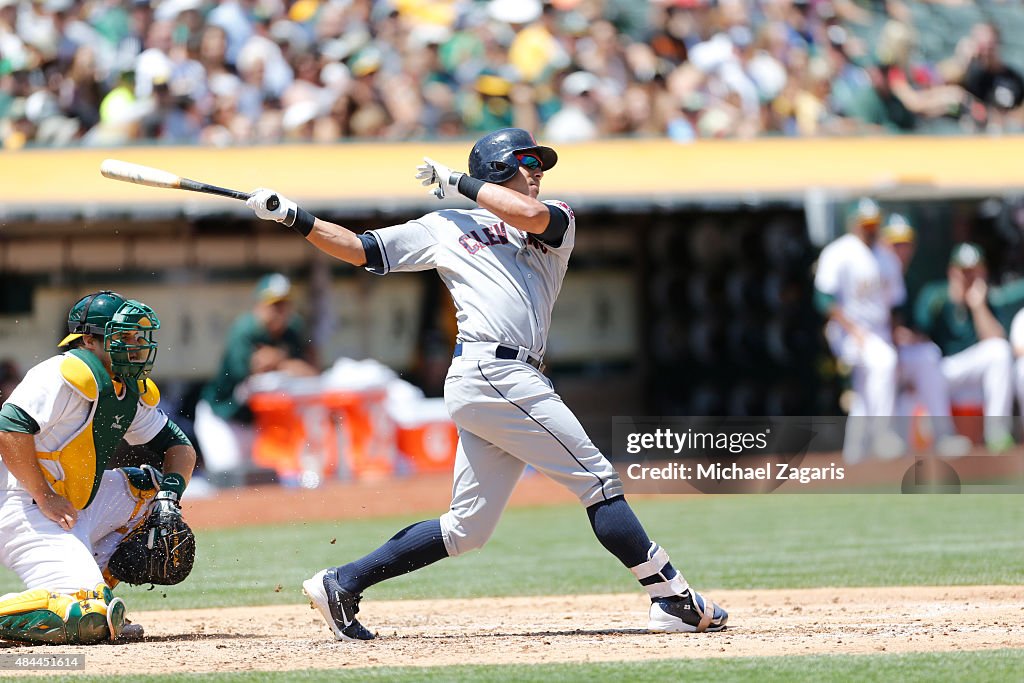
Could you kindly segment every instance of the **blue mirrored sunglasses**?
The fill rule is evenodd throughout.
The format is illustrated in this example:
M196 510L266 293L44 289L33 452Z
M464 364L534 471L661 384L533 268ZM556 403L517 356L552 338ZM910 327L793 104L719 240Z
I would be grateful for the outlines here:
M532 154L517 154L516 157L520 164L529 170L543 169L543 165L539 157Z

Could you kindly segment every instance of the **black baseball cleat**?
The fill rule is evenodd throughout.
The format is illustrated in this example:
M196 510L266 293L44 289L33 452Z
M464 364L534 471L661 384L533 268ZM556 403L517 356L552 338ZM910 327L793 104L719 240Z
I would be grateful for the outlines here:
M141 641L145 639L145 634L144 627L140 624L134 623L126 620L123 629L116 639L119 642L130 642Z
M720 631L725 629L729 614L713 602L708 600L692 589L688 589L683 595L652 600L648 630L659 632L683 632L687 633Z
M336 568L329 568L319 572L309 579L303 582L303 592L310 599L313 606L318 609L339 641L362 641L374 639L376 635L364 627L355 617L359 610L360 595L355 595L343 589L338 583Z

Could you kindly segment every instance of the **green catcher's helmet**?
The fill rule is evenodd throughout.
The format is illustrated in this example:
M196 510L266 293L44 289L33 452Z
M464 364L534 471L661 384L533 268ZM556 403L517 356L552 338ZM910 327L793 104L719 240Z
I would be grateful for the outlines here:
M82 297L70 310L68 320L68 334L57 346L65 346L86 334L102 336L104 349L111 356L111 369L114 376L129 380L144 379L151 372L157 353L155 332L160 326L159 318L152 309L139 301L126 299L120 294L110 291L102 291Z

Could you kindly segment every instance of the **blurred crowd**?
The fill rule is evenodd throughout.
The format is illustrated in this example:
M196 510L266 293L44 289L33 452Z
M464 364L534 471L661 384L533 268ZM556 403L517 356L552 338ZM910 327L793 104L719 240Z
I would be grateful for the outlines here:
M1000 54L1005 41L994 21L958 26L942 59L927 61L918 48L922 30L905 2L894 0L111 0L0 0L0 138L4 147L123 144L138 141L221 146L289 141L386 140L467 137L503 126L526 127L552 143L625 135L667 136L682 142L695 139L858 134L886 131L967 132L1024 130L1024 79Z

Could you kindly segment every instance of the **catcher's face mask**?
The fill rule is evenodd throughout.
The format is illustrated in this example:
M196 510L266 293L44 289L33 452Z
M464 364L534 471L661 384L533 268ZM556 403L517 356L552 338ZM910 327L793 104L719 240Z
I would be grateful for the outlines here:
M157 351L155 332L160 326L159 319L151 308L136 300L126 300L114 314L104 328L104 350L110 354L113 375L126 379L137 380L143 379L149 375L155 362Z

